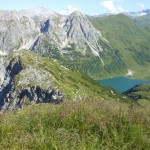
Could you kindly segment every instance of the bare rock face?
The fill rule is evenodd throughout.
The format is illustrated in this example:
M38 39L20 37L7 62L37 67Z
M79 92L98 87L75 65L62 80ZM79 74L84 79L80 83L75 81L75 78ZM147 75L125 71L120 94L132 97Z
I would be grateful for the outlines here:
M96 30L93 26L83 14L78 11L73 12L71 15L70 14L66 20L64 28L65 29L67 34L67 38L71 39L74 43L78 43L77 45L78 49L86 49L86 47L84 47L86 42L95 47L96 50L96 47L98 51L98 47L95 46L97 46L97 42L100 37L100 33L97 31Z
M5 63L4 65L5 61L4 63L4 57L2 56L0 56L0 87L2 83L3 83L5 74Z
M88 47L91 51L91 54L98 56L102 49L101 45L98 43L100 39L104 40L100 32L95 29L92 24L86 17L86 16L79 12L80 11L76 11L74 12L68 16L62 16L57 14L57 15L49 17L43 24L41 28L41 32L43 33L31 48L32 51L39 52L41 48L44 54L43 50L46 49L46 46L51 45L61 51L59 52L61 53L69 53L68 49L72 49L72 51L77 51L84 55L88 52L87 51Z
M4 75L4 79L1 85L0 86L0 109L1 111L12 110L18 109L26 106L31 104L44 103L59 103L63 101L64 99L64 95L57 88L52 85L52 81L53 81L50 74L45 72L43 74L38 69L37 71L34 67L32 68L25 68L20 56L14 56L10 61L5 70ZM44 89L42 85L41 87L42 82L45 86L45 88Z
M58 14L55 12L49 10L49 9L41 7L36 7L38 8L32 8L21 10L18 12L21 16L25 16L32 19L32 21L33 19L35 23L37 28L41 28L39 27L43 26L44 22L50 18L57 17Z
M24 45L25 45L30 42L30 40L36 37L36 34L38 34L37 30L35 29L35 25L34 21L26 17L20 15L15 11L0 11L0 54L6 54L10 51L17 50Z

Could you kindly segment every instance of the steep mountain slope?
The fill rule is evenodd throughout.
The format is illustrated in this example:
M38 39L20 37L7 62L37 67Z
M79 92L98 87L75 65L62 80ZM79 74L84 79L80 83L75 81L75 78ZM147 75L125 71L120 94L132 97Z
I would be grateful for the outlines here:
M102 33L108 40L111 44L113 48L117 50L118 53L121 57L123 61L129 69L133 71L134 73L134 77L139 78L141 78L150 79L149 73L150 67L150 46L149 42L150 38L150 34L143 29L138 26L130 19L126 16L122 14L118 14L120 15L109 16L100 18L101 17L96 18L92 18L90 19L95 27L101 31L102 31ZM142 77L143 71L145 76L143 76Z
M0 86L0 105L2 110L11 110L21 108L30 104L43 103L47 103L51 102L54 103L58 103L66 99L71 99L75 101L88 98L99 98L101 101L108 98L112 100L115 95L117 101L123 100L121 101L126 101L126 99L121 98L121 96L114 91L112 95L113 90L109 88L101 87L95 83L92 79L78 72L70 70L59 63L55 60L51 60L47 58L44 58L38 55L26 50L20 50L22 51L12 53L12 54L2 60L5 62L5 67L6 69L3 74L4 79Z
M24 17L20 15L15 11L5 11L1 10L0 13L0 54L6 55L9 51L17 50L21 47L27 44L33 39L35 38L38 33L38 31L36 30L34 21L26 17Z
M150 85L148 84L144 84L142 85L138 85L125 92L124 94L129 97L136 101L138 101L141 105L148 106L150 107Z
M31 50L40 54L48 57L57 59L62 62L69 67L79 70L86 73L95 79L104 78L110 77L110 75L121 74L127 70L125 65L118 54L117 51L112 48L110 43L101 35L100 31L96 30L91 23L86 17L86 16L79 12L80 11L76 11L70 15L66 16L57 15L57 17L47 19L41 29L42 34L37 40L31 48Z

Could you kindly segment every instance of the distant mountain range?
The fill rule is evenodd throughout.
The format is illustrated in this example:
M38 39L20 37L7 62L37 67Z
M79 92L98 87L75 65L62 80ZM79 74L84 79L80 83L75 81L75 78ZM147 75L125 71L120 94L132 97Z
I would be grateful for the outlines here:
M62 15L49 10L44 8L34 8L32 9L23 10L18 12L14 11L0 11L0 45L1 43L0 52L1 55L6 55L13 51L24 49L28 49L41 55L47 57L56 59L61 62L68 67L85 73L95 79L110 78L108 77L127 75L129 70L133 72L133 77L137 78L149 78L149 72L147 71L150 66L150 44L149 46L150 35L147 31L150 29L147 26L150 20L144 22L145 26L143 28L142 23L144 19L139 20L134 17L131 18L123 14L104 16L106 17L93 16L95 17L88 17L77 10L69 15ZM149 10L146 10L142 13L149 13ZM143 71L145 71L145 77L142 76Z
M150 14L150 9L145 9L147 10L143 10L138 12L123 12L121 13L130 17L138 17L143 16L149 14ZM115 13L105 13L101 14L92 16L93 17L103 17L111 15L118 15Z
M145 13L147 14L150 14L150 9L146 9L146 10L141 11Z
M36 7L38 8L33 8L21 10L19 12L20 14L25 16L33 18L34 17L42 17L47 18L49 16L55 15L59 14L59 13L52 11L46 8L40 7ZM145 9L147 10L143 10L138 12L121 12L124 14L128 16L135 17L139 17L145 15L150 14L150 9ZM97 16L102 17L112 15L118 15L115 13L101 13L103 14L95 15L91 16L92 17L99 17ZM91 17L89 16L91 15L87 15L87 16Z
M49 10L49 9L41 7L36 7L38 8L33 8L21 10L20 9L19 14L20 14L24 16L33 18L36 17L41 17L48 18L50 16L55 15L58 13Z

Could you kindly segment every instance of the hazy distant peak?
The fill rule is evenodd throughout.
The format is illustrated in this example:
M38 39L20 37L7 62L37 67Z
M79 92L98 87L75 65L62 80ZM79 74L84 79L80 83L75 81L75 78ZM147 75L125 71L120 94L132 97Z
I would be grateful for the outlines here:
M36 7L38 8L32 8L26 9L19 11L20 14L28 17L41 16L46 16L44 17L52 15L56 15L56 13L52 11L49 10L49 9L41 7Z
M3 20L9 20L13 19L20 20L21 16L22 15L18 14L18 12L14 10L0 10L0 19Z

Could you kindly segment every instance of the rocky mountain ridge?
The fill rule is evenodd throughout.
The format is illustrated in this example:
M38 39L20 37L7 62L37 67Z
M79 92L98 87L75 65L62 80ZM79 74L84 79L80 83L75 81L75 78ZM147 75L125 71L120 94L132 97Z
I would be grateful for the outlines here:
M100 57L99 53L103 51L103 50L100 44L98 43L100 38L106 42L106 39L104 39L99 31L95 29L92 25L84 15L78 11L75 11L70 15L66 17L62 16L58 16L55 18L51 18L47 20L46 20L41 29L41 31L43 34L37 41L31 49L33 51L38 52L42 50L40 49L44 49L42 51L43 55L45 53L43 52L48 50L44 47L48 45L45 44L47 44L51 45L59 50L61 54L73 52L74 50L79 52L83 55L84 55L88 52L86 52L88 46L91 51L91 54Z
M0 85L0 111L14 110L19 109L32 104L45 103L54 103L56 104L64 101L64 98L66 101L71 100L78 101L89 98L97 98L102 100L113 99L114 95L118 101L128 101L128 99L125 99L120 95L112 89L106 87L102 87L98 85L90 78L85 75L75 71L69 69L64 66L56 60L54 60L44 57L42 57L28 50L23 50L15 52L8 56L4 60L4 70L3 74L4 78Z
M110 67L113 63L117 69L125 70L126 67L120 57L116 53L107 39L102 36L101 31L94 28L93 25L85 15L78 11L76 11L71 14L67 16L57 15L57 17L51 17L44 22L41 29L42 34L31 47L30 50L34 52L38 53L43 56L54 58L64 63L68 67L84 72L94 78L100 76L109 76L109 74L113 72L108 71ZM107 60L109 55L109 63Z

